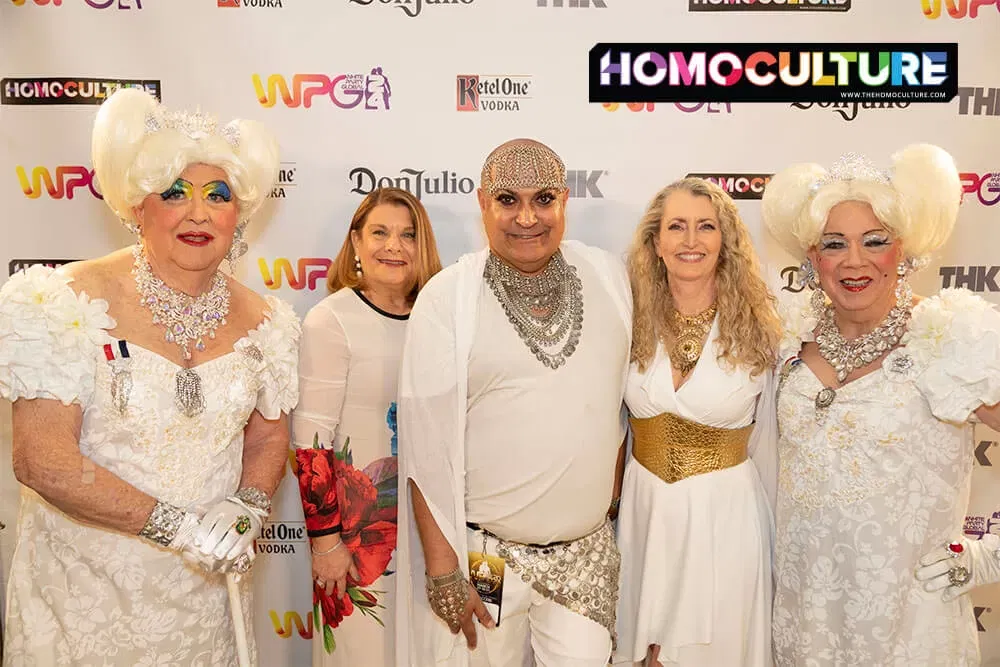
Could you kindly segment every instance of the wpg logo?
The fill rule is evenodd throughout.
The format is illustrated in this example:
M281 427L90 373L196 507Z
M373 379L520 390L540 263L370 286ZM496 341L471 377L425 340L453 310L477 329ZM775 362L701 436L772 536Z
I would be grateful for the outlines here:
M283 74L268 74L265 82L261 75L254 73L252 79L258 102L266 108L274 107L280 99L287 108L312 108L314 97L327 98L336 107L342 109L353 109L362 104L365 110L390 110L391 87L387 76L380 66L372 67L368 74L350 73L329 76L325 74L292 74L290 83Z
M925 17L929 19L937 19L942 16L942 5L946 10L947 14L952 18L958 19L967 18L977 19L980 7L993 8L1000 12L1000 0L921 0L922 9Z
M280 257L275 259L273 263L273 272L266 259L262 257L258 259L258 266L265 285L269 290L279 290L282 286L282 275L284 275L289 287L294 290L300 290L306 288L310 291L315 290L318 282L325 281L332 260L328 258L317 258L313 257L299 258L295 268L288 258Z
M43 166L37 166L32 169L29 176L28 170L23 165L16 165L16 172L22 191L27 198L32 199L40 198L44 189L51 199L73 199L76 189L85 188L96 198L103 200L94 175L94 171L83 166L57 166L53 172Z

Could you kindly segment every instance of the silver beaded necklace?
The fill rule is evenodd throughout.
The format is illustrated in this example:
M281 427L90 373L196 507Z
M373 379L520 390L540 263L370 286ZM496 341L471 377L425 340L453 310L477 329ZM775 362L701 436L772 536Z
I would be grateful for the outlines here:
M181 347L185 361L192 358L188 343L193 340L196 351L205 350L205 338L214 339L216 328L225 325L230 305L230 292L227 281L220 271L216 273L209 290L196 297L174 290L154 275L140 243L133 246L134 265L132 270L141 304L152 312L152 323L166 327L164 339ZM196 416L204 410L205 404L200 376L192 369L184 368L175 375L175 397L179 410L188 417Z
M557 251L543 272L534 276L526 276L511 268L490 252L483 275L512 325L536 358L548 368L557 369L573 354L578 344L582 330L583 316L582 284L574 267L566 262L561 253ZM560 350L551 353L542 348L554 347L564 340Z
M868 365L897 345L906 331L911 312L912 290L907 281L899 280L896 303L885 319L876 329L850 341L845 339L837 326L832 305L828 306L824 309L816 339L820 354L836 370L838 381L842 383L851 372Z

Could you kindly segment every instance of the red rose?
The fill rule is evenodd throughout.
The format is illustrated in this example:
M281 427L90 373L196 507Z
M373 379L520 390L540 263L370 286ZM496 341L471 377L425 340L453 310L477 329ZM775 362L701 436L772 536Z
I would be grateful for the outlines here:
M334 471L335 465L335 456L333 450L325 449L304 449L296 449L299 489L303 505L306 528L311 535L333 533L330 529L335 527L341 523L341 515L338 502Z
M332 596L326 594L325 590L314 583L314 588L313 595L314 605L319 601L322 617L320 626L327 625L333 628L338 627L343 618L352 615L354 610L353 602L349 595L344 595L342 599L337 599Z

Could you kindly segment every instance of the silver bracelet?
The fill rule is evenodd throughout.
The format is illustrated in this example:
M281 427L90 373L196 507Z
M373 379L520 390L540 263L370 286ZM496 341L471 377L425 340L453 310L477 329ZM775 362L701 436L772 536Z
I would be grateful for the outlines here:
M138 534L139 536L168 547L175 536L185 517L185 511L173 505L157 501L145 524Z
M343 540L338 540L335 546L325 551L321 552L317 552L310 547L312 555L317 556L327 555L327 554L331 553L342 546L344 544Z
M249 506L259 510L266 515L269 515L271 511L271 499L262 491L254 487L245 487L238 490L233 496L241 500Z

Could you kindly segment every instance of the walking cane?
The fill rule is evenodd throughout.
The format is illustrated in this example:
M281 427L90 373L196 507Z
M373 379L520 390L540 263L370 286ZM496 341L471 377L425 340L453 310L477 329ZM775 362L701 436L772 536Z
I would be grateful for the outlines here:
M240 575L234 572L226 573L227 586L234 626L234 631L240 667L252 667L250 659L247 632L238 582ZM250 559L247 553L237 560Z

